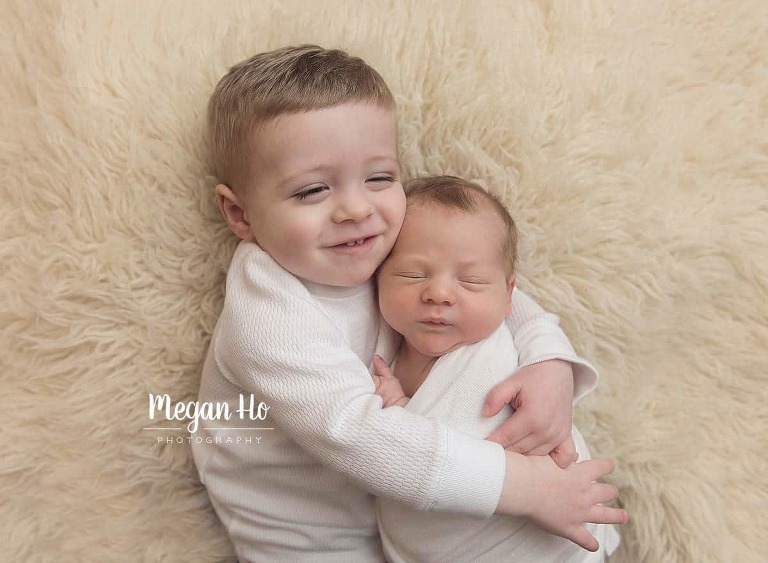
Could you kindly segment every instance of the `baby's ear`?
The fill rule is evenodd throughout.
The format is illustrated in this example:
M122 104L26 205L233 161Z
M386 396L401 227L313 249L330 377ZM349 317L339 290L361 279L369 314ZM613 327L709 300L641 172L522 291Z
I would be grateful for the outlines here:
M240 238L247 241L256 242L255 237L252 231L245 209L240 200L230 187L224 184L218 184L215 189L218 205L221 213L231 230Z
M512 274L509 279L508 286L508 294L507 299L508 297L507 315L511 314L512 308L512 293L515 287L516 281L516 275Z

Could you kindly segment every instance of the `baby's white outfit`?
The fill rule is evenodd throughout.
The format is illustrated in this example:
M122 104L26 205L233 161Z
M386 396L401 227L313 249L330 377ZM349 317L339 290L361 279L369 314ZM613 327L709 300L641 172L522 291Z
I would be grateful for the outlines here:
M379 527L385 554L389 563L472 563L496 563L501 561L519 563L595 563L603 561L605 553L611 554L620 541L614 526L592 525L586 526L601 544L600 552L592 553L563 538L545 533L525 519L502 516L483 518L453 513L419 512L392 498L378 497L377 504ZM506 377L505 372L517 362L517 352L509 328L503 323L492 335L483 341L460 348L439 357L426 379L406 405L405 410L440 421L465 434L479 438L487 436L512 413L507 406L496 417L486 418L481 413L487 392ZM572 433L581 461L589 458L589 453L582 437L574 426Z

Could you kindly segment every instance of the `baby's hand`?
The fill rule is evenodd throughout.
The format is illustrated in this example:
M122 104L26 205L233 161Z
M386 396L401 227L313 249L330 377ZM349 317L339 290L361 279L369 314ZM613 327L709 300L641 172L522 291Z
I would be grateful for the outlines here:
M399 381L393 374L386 362L378 355L376 355L373 362L374 366L374 372L372 378L376 387L376 394L382 397L384 403L382 407L399 406L405 406L408 402L408 398L405 394Z
M613 462L605 459L590 460L574 464L565 469L559 468L549 456L525 456L506 451L507 461L505 482L497 513L526 516L536 525L545 531L565 538L590 551L597 551L599 543L584 527L584 523L607 524L624 524L629 520L626 510L602 506L618 497L616 486L595 482L600 478L612 472L614 468Z

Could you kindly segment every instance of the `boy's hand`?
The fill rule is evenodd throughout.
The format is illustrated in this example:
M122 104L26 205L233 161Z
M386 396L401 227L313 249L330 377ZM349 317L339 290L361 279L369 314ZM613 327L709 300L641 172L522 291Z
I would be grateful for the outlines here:
M562 360L549 360L524 367L497 385L487 395L483 415L495 416L507 402L515 411L512 416L500 425L487 439L499 443L506 449L529 455L551 455L560 467L566 467L576 460L576 451L571 437L573 388L573 371L570 363Z
M618 497L618 489L613 485L594 482L614 470L613 462L607 459L591 460L571 465L566 469L559 468L549 456L523 456L508 451L504 487L496 512L502 514L525 516L544 531L563 537L592 552L599 548L598 542L584 527L584 523L607 524L624 524L629 520L626 510L602 506Z
M372 378L376 387L376 394L382 397L384 403L382 407L386 408L392 406L405 406L408 402L408 398L405 394L399 381L393 374L386 362L379 355L375 355L373 360L374 370Z

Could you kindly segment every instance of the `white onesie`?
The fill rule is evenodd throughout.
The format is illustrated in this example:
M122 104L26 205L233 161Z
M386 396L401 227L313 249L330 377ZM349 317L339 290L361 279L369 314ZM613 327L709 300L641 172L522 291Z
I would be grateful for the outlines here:
M559 563L590 563L603 561L606 550L610 554L618 544L618 534L613 526L588 525L588 530L600 541L601 549L596 553L591 553L562 538L545 533L523 518L497 516L482 518L453 513L419 512L395 500L381 496L377 501L379 528L388 563L472 562ZM438 359L424 382L404 408L408 411L444 422L456 430L477 438L484 438L511 414L510 408L506 406L496 417L486 418L481 413L485 397L490 389L505 378L504 373L517 362L518 354L508 327L503 323L490 337L476 344L468 345L448 353ZM574 426L572 433L580 460L589 459L589 453L582 437Z

